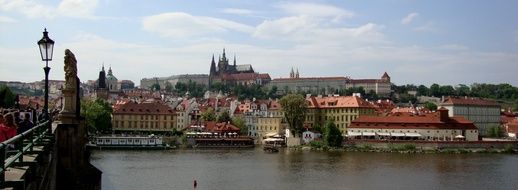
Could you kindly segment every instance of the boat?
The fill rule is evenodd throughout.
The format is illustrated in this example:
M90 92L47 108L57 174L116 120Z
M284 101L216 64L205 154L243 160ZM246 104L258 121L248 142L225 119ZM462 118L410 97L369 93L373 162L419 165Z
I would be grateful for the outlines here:
M138 136L101 136L95 137L86 145L90 148L97 149L167 149L172 148L168 144L164 143L162 137L151 135L146 137Z
M266 152L279 152L279 148L284 147L285 145L285 140L282 138L268 138L263 140L263 150Z

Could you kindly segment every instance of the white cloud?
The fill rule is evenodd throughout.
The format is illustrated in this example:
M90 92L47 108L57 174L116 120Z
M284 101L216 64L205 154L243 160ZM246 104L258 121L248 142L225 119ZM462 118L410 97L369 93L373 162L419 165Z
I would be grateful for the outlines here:
M179 38L190 36L198 36L204 34L208 34L216 32L224 32L229 30L247 33L253 32L254 28L247 25L223 19L208 17L195 16L181 12L172 12L170 13L166 13L145 17L142 22L144 30L156 33L164 37Z
M401 20L401 24L405 25L410 24L413 20L419 16L419 13L414 12L409 14Z
M72 17L81 18L91 18L89 19L98 18L93 15L97 7L98 0L62 0L57 6L53 6L45 5L33 0L0 0L0 10L8 11L13 12L17 12L24 15L29 18L54 18L58 16Z
M0 10L7 11L19 12L29 18L52 18L56 16L55 12L56 9L53 7L39 4L32 0L0 0Z
M62 0L58 7L58 10L62 15L71 17L88 18L94 18L93 14L96 8L97 8L98 0Z
M1 16L0 17L0 24L1 22L8 23L13 23L17 22L17 20L9 17Z
M251 15L256 13L257 12L247 9L231 8L226 8L221 11L221 12L229 14L243 15L247 16L245 15Z
M434 23L432 22L427 22L426 24L413 28L414 31L423 32L432 32L437 31L437 30Z
M283 3L278 3L276 6L284 11L289 14L294 15L302 15L314 17L330 17L336 20L344 18L350 18L354 16L354 13L350 11L334 6L330 5L310 3L300 3L287 2Z

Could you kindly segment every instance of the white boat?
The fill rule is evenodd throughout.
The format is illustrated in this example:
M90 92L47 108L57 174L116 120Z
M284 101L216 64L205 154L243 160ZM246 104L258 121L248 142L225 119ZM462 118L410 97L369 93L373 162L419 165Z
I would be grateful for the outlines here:
M139 136L100 136L94 138L88 146L100 148L150 148L154 147L159 148L165 148L170 147L164 143L162 137L154 136L143 137Z

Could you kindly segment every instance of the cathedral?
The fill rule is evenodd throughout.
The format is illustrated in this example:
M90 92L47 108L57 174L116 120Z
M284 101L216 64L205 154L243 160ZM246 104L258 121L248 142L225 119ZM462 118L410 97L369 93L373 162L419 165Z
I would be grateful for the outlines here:
M223 53L219 56L217 66L213 54L209 75L209 87L214 83L219 82L229 85L233 85L240 84L244 85L257 84L261 85L271 80L268 74L259 74L255 72L250 64L240 65L236 65L236 57L234 54L233 64L229 64L229 60L226 56L225 49L223 49Z

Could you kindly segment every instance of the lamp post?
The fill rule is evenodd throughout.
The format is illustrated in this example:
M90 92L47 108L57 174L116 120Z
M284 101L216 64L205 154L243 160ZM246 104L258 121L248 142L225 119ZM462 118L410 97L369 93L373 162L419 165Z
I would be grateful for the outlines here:
M49 119L48 104L48 90L49 92L48 76L50 69L50 67L48 67L48 61L52 61L52 57L54 44L54 41L48 37L48 33L45 28L44 30L42 39L37 42L42 60L43 61L47 62L46 63L45 67L43 68L45 73L45 90L43 114L45 119Z

